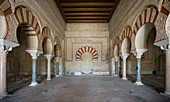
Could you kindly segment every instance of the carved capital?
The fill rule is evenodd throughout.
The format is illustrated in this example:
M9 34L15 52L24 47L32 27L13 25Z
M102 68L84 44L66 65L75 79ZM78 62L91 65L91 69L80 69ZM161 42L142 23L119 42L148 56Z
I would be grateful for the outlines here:
M46 60L51 60L54 56L55 55L47 54L45 55L44 56L48 59Z
M124 54L120 56L122 57L121 58L124 60L126 60L129 55L130 54Z
M30 54L32 57L32 59L37 59L40 54L34 53L30 53Z
M114 59L115 57L115 61L119 61L119 56L115 56Z
M60 57L55 57L57 63L58 62L59 62Z
M135 58L141 58L141 56L142 56L144 52L138 52L133 54L137 57Z
M9 51L12 51L12 47L9 47L0 45L0 54L6 54L4 55L8 54Z
M164 45L160 47L161 49L165 51L165 53L170 53L170 45Z

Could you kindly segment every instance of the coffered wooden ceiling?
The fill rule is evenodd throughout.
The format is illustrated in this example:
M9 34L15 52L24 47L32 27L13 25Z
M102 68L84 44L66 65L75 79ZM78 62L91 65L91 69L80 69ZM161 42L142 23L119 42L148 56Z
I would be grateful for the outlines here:
M119 0L55 0L56 3L66 23L108 23L110 20L113 14L115 9L118 4Z

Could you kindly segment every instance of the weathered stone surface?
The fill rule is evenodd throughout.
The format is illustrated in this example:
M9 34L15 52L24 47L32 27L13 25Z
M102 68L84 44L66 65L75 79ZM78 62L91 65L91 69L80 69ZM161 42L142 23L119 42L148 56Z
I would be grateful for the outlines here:
M92 63L91 68L90 66L89 71L103 72L107 72L109 71L108 64L108 60L109 40L109 30L108 32L109 27L108 24L104 23L97 23L99 24L91 23L70 23L72 24L67 24L66 31L66 41L65 39L66 47L66 52L65 50L66 56L66 64L65 62L66 71L73 72L78 72L86 70L87 69L82 69L86 66L82 64L85 62L82 62L83 60L78 61L76 58L77 51L80 51L80 53L82 53L81 51L86 52L90 52L92 47L93 48L96 49L96 54L98 53L97 59L95 60L91 59L89 60L93 60L88 64L89 66L91 62ZM80 49L83 48L82 50ZM93 56L92 58L94 58Z

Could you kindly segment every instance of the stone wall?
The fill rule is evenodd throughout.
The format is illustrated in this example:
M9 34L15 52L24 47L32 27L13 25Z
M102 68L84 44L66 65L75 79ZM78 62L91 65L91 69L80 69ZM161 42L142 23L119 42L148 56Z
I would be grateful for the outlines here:
M65 72L85 72L83 73L90 72L107 72L107 74L109 70L108 65L109 67L108 61L109 37L109 28L108 24L104 23L92 24L94 23L69 23L66 28L65 47L65 57L66 55L65 62ZM86 52L86 56L85 54ZM90 57L91 55L91 59Z

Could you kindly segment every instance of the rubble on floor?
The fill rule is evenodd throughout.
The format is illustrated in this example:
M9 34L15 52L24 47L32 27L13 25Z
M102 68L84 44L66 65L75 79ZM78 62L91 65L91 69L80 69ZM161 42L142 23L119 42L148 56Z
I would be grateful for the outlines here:
M7 78L7 89L9 94L12 94L17 90L21 88L30 84L31 83L32 75L19 75L17 76L11 76ZM38 75L37 78L37 80L39 83L46 78L46 75Z
M159 92L164 92L165 84L165 76L161 75L156 75L146 74L148 75L144 75L140 76L142 77L142 82L147 85L148 85L152 88ZM134 75L128 75L128 79L134 82L136 78L136 76Z

